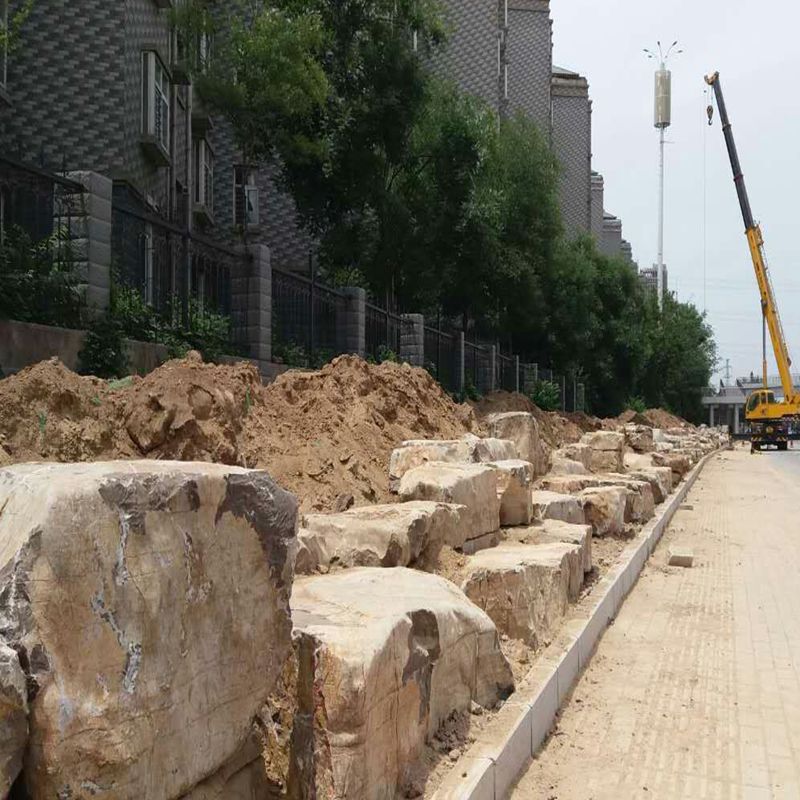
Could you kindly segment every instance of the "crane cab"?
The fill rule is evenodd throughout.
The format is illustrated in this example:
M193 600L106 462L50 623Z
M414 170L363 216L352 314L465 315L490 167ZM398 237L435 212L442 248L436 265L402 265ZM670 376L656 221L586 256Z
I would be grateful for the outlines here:
M751 452L768 447L774 447L781 452L788 449L789 429L786 404L777 402L773 391L763 389L754 392L749 396L746 405L746 419L750 428Z

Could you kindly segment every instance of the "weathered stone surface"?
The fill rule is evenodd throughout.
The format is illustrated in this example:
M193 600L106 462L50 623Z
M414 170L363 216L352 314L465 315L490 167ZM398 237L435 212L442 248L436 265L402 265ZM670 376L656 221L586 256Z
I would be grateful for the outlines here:
M488 415L486 422L489 431L492 436L502 440L509 440L513 442L518 453L517 457L533 463L536 477L546 474L550 468L550 449L541 437L537 420L532 414L525 412L508 412Z
M584 464L578 461L567 458L554 454L552 458L550 473L554 475L587 475L588 471Z
M0 797L6 797L12 785L22 768L23 758L28 736L28 712L26 678L20 665L16 651L0 640ZM0 622L4 615L0 609Z
M626 522L645 522L653 517L655 504L653 491L648 481L634 479L631 475L616 474L597 475L598 486L621 486L629 490L626 503L625 518Z
M497 469L497 489L500 502L500 524L504 526L529 525L532 519L532 505L531 496L534 468L530 462L517 459L493 462L489 465Z
M597 478L593 475L549 475L538 481L538 486L543 490L560 494L578 494L583 490L597 485Z
M592 531L591 526L580 524L572 524L557 520L545 520L544 522L524 527L517 528L512 531L506 531L507 540L525 544L549 544L557 542L574 544L579 546L581 551L581 559L585 573L591 572L593 567L592 544Z
M670 467L675 479L674 484L678 483L683 476L691 470L691 464L689 459L686 455L669 453L661 453L657 452L652 454L652 462L654 466Z
M622 487L609 486L585 489L580 495L583 504L586 522L591 525L594 536L620 535L624 529L628 490Z
M300 545L295 566L297 574L312 574L321 567L328 567L335 564L342 567L368 566L379 567L411 566L427 570L432 568L443 545L460 546L463 542L462 526L465 506L423 501L413 501L406 503L361 507L338 514L307 514L301 518L298 539Z
M653 429L645 425L627 424L623 428L626 445L638 453L646 453L651 452L654 448Z
M18 465L0 471L0 626L13 649L27 654L25 669L30 693L29 740L23 775L31 797L84 797L88 787L106 787L110 797L158 799L180 797L232 759L251 733L251 721L272 689L292 644L289 599L292 581L297 502L264 473L211 464L148 462Z
M554 456L557 456L579 462L585 467L587 471L591 468L592 458L592 449L588 444L582 443L572 443L563 446L554 452Z
M404 783L407 769L418 758L426 741L452 712L467 710L473 701L490 708L514 689L511 669L500 650L495 624L454 585L436 576L402 568L390 569L354 569L331 575L297 579L292 597L292 612L301 653L300 680L300 713L309 723L305 734L296 736L294 760L303 766L298 785L317 787L317 795L332 798L376 798L393 800Z
M519 458L515 445L510 441L493 438L480 438L470 434L461 439L455 440L414 440L404 442L391 453L389 469L390 491L398 491L400 481L407 471L432 462L447 463L486 463L494 461L515 459Z
M635 468L627 470L630 476L639 480L645 480L650 483L654 498L654 502L657 504L664 502L671 492L672 488L672 471L667 467L645 467L643 468Z
M399 493L402 501L422 500L462 505L466 507L457 539L451 545L456 548L463 546L464 541L495 531L500 527L500 503L497 490L497 470L485 464L430 463L407 471L400 480Z
M462 585L466 595L489 615L502 633L525 642L532 647L537 647L550 637L567 610L569 601L577 599L583 580L583 562L579 544L560 543L528 545L508 542L490 550L486 550L470 558L469 570Z
M583 524L585 520L581 501L572 494L562 494L545 490L537 490L532 493L532 500L535 520L540 521L551 519L576 524Z
M623 458L625 441L624 435L616 432L601 430L584 434L580 442L590 447L590 462L587 467L593 472L621 472L624 468L624 462Z

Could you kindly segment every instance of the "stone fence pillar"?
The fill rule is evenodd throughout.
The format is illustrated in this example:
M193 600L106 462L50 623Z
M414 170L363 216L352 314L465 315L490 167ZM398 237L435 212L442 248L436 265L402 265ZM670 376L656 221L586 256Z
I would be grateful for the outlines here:
M244 345L250 358L257 360L262 372L272 359L272 281L271 256L269 248L263 245L252 245L247 248L242 248L242 258L236 262L231 275L231 311L233 332L235 339Z
M341 333L343 348L345 352L354 354L364 358L366 354L366 292L363 288L355 287L346 287L342 289L345 298L344 308L337 322L337 327Z
M399 355L401 360L413 366L424 367L425 363L424 340L424 316L420 314L403 314L400 341L400 351Z
M112 180L95 172L78 171L70 173L65 177L84 186L84 192L75 194L58 192L55 208L55 224L62 227L60 233L65 236L71 247L76 270L83 284L85 300L91 315L101 314L108 309L110 300L111 278L112 192ZM69 228L64 227L68 218L70 222Z

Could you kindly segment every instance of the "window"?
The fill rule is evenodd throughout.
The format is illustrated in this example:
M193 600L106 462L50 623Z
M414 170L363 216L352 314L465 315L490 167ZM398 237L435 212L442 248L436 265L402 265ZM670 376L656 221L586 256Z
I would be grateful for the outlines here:
M253 170L245 166L235 166L234 171L234 227L250 227L259 225L259 193L258 188L255 184L255 178Z
M146 50L143 54L142 67L142 132L145 137L156 144L168 158L170 150L170 101L169 77L162 63L155 52Z
M194 198L195 206L200 208L195 210L203 210L209 217L213 214L214 168L214 154L206 139L195 140L194 147Z

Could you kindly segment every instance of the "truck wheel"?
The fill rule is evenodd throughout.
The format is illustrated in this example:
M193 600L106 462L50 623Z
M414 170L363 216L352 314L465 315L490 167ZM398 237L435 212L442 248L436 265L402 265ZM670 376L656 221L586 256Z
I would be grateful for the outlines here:
M778 444L778 451L784 452L787 451L788 446L788 442L781 442L779 443Z

